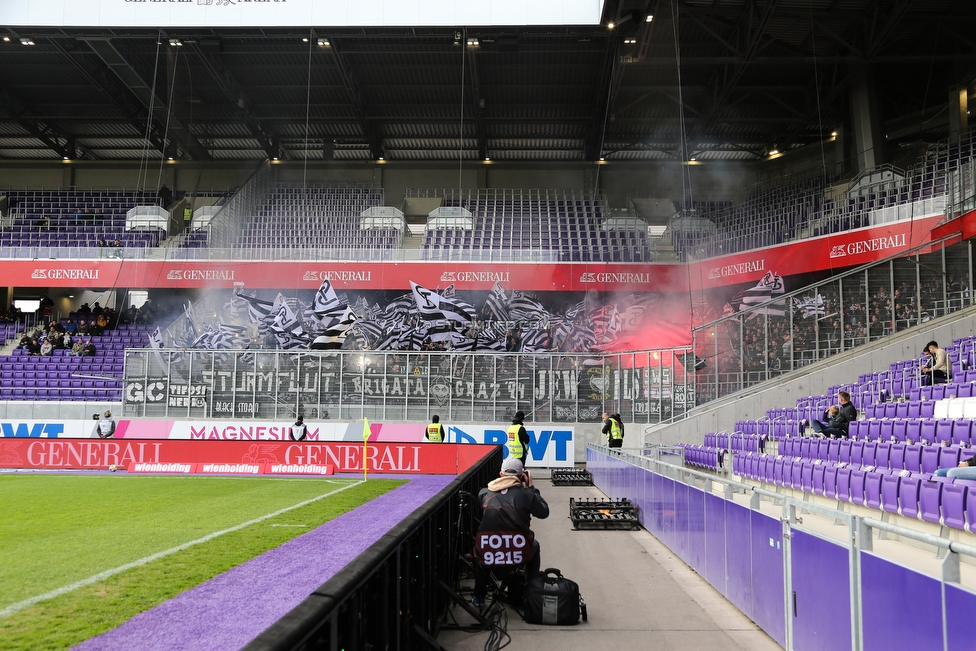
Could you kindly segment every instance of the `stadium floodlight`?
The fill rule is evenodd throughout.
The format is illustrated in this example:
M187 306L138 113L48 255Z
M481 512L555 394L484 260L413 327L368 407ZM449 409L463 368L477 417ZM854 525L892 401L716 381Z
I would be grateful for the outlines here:
M471 38L467 39L467 45L470 46L479 46L480 44L479 40L476 38Z
M645 19L645 22L649 23L653 21L653 17L654 18L652 14L648 14Z
M8 44L11 40L9 36L4 36L3 39L4 42L8 42Z
M25 46L34 46L35 44L33 40L28 38L20 38L20 43Z
M176 38L172 38L174 39L169 39L169 45L172 47L182 47L183 44L181 40Z
M612 30L616 27L616 24L612 21L607 24L607 29Z
M325 38L320 38L318 39L317 40L317 45L321 47L326 47L330 46L330 42L329 39Z

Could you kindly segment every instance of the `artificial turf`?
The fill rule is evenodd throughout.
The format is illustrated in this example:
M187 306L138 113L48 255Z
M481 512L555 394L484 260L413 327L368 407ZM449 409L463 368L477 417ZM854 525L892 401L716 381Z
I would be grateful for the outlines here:
M163 477L93 475L0 475L0 611L19 602L205 536L235 526L349 485L354 481L293 478ZM287 541L398 486L401 481L371 479L326 498L226 534L0 618L0 649L43 649L68 647L119 625L131 617Z

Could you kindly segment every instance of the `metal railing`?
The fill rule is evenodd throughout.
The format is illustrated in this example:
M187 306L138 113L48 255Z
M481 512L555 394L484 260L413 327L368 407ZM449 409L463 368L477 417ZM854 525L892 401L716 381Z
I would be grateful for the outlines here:
M970 241L946 245L950 238L921 245L892 257L858 268L693 329L693 347L707 367L696 375L696 395L700 404L746 388L836 354L973 305L973 249Z
M626 423L657 423L694 406L693 371L683 365L691 350L680 348L601 355L561 354L457 353L402 351L323 351L269 350L243 351L126 349L124 358L123 417L176 418L293 419L298 413L310 418L428 421L433 414L454 422L498 422L508 420L521 409L532 422L599 422L603 412L620 413Z
M248 651L279 651L317 649L335 651L342 649L409 649L434 648L441 620L452 600L450 596L461 570L460 554L474 547L471 497L496 476L502 461L501 447L496 448L387 533L285 616L243 647Z

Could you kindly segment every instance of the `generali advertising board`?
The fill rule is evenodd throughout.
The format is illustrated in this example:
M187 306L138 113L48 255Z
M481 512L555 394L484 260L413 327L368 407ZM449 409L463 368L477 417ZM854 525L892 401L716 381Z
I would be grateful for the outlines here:
M315 464L323 459L297 449L276 460L255 460L262 450L276 450L279 443L290 443L291 423L270 421L118 420L114 436L115 442L123 444L118 453L126 458L101 464L160 463L157 444L163 442L184 441L194 443L230 442L256 444L254 448L248 447L249 463ZM44 448L34 448L36 457L8 457L4 452L9 443L19 441L63 439L67 440L86 439L100 443L94 421L82 420L59 421L0 421L0 467L47 467L34 465ZM529 436L527 466L532 467L572 467L574 462L575 428L567 425L529 424L525 427ZM423 424L370 423L369 445L402 446L390 454L403 455L409 448L408 461L421 448L437 447L442 444L425 443ZM343 443L362 449L363 425L361 421L350 422L307 423L307 443ZM447 442L442 445L504 445L507 440L506 427L480 424L447 425ZM69 447L55 450L55 459L62 463L61 453L72 452L76 464L79 454L107 454L100 448L80 448L72 442ZM239 463L242 459L211 459L194 457L181 462ZM395 466L405 472L417 465L404 466L399 455ZM333 464L342 472L343 464ZM105 458L94 456L93 462ZM8 465L25 462L29 465ZM90 467L72 465L64 467ZM51 462L48 454L45 463Z

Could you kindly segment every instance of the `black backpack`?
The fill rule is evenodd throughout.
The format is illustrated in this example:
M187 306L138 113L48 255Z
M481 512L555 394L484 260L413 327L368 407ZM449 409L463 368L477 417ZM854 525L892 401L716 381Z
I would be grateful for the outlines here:
M550 625L568 625L577 624L582 614L582 620L587 622L586 606L579 592L578 584L563 577L560 571L554 568L548 568L528 581L524 593L524 610L523 619L528 623Z

